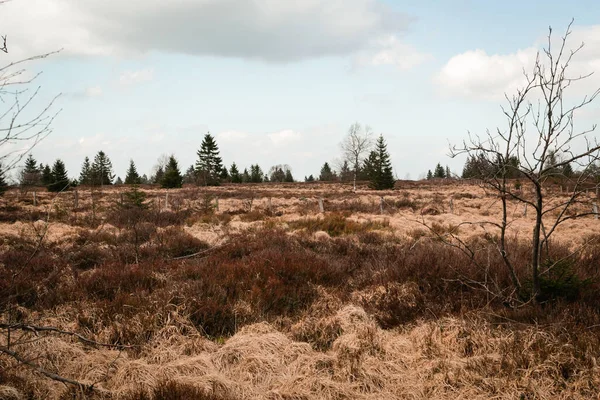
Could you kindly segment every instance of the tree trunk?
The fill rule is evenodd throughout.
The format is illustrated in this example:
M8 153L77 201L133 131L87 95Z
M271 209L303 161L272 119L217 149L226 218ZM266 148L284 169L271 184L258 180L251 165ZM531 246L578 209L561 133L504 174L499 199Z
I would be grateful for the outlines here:
M542 194L540 185L535 183L536 205L535 209L536 215L536 220L533 232L532 247L533 245L532 254L531 266L532 270L532 297L535 299L540 293L539 271L541 242L542 210Z

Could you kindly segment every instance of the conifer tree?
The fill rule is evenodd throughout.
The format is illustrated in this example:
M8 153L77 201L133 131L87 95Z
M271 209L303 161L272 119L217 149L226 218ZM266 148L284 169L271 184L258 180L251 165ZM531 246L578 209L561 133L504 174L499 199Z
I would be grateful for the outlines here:
M258 164L254 165L250 165L250 182L255 183L262 183L264 180L264 175L262 170Z
M48 190L51 192L58 192L62 191L66 189L70 186L70 180L69 180L65 165L63 161L58 158L53 165L51 172L51 181L48 185Z
M115 180L115 185L123 185L124 183L120 176Z
M375 189L378 190L390 189L394 187L395 179L394 180L389 154L387 151L387 146L382 135L380 135L376 143L375 150L371 151L368 158L364 162L364 170L370 182L370 186Z
M92 183L91 178L92 180L92 172L89 157L86 156L82 165L82 168L80 173L79 182L82 185L91 185Z
M315 179L312 174L307 177L305 177L305 182L314 182L315 180Z
M442 179L446 177L444 166L443 168L440 163L438 163L435 168L433 175L436 178L442 178Z
M165 171L164 170L162 166L158 166L158 167L154 176L152 177L151 178L152 183L157 184L161 184L162 186L162 179L163 181Z
M446 166L445 173L445 178L449 179L450 177L451 179L451 172L448 166Z
M294 182L294 179L292 174L291 169L287 169L285 173L284 181L287 182Z
M204 137L200 149L197 153L198 157L196 164L196 170L201 184L205 186L217 186L220 182L220 175L222 171L222 160L219 154L219 150L215 140L208 132Z
M111 160L108 157L103 151L99 151L95 157L93 162L91 166L91 184L100 186L107 185L111 185L113 181L114 177Z
M331 181L335 179L335 176L328 163L329 162L325 162L320 171L319 180L322 181Z
M343 182L348 182L352 180L352 172L347 161L345 160L341 168L340 169L340 180Z
M52 171L52 170L49 164L45 164L44 169L42 171L42 176L41 180L43 185L47 186L53 182Z
M230 179L229 173L226 167L224 165L221 171L220 176L221 181L229 181Z
M126 174L126 177L124 183L127 184L140 184L141 182L140 177L137 171L137 169L133 160L134 159L130 159L130 164Z
M25 162L24 168L21 174L20 184L23 186L32 186L40 183L41 173L36 161L30 153Z
M194 165L190 165L186 171L183 177L183 183L191 184L196 183L196 171L194 167Z
M164 188L178 188L182 187L183 178L179 169L177 161L173 155L171 155L165 169L163 179L162 177L161 186Z
M242 175L242 181L245 183L251 182L251 177L247 169L248 168L245 168Z
M433 179L433 174L431 170L428 170L428 171L426 179L429 180Z
M229 173L230 171L231 182L234 183L241 183L242 181L242 177L240 173L235 162L231 165Z

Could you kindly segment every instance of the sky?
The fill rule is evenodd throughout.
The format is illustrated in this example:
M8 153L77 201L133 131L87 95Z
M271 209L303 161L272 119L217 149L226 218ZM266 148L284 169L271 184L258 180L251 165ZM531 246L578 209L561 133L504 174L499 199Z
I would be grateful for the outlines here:
M0 5L0 33L7 36L8 54L0 53L0 65L61 49L60 53L21 65L24 78L39 75L28 85L30 92L40 89L28 112L39 111L60 93L50 112L59 112L52 124L52 132L30 152L45 165L61 157L71 176L78 177L83 159L103 150L111 159L116 175L123 178L131 158L140 172L150 175L160 156L174 154L183 170L196 161L204 133L215 135L225 166L235 162L241 168L257 163L265 170L276 164L289 164L296 179L317 174L325 161L337 167L341 158L340 144L353 122L370 126L375 134L385 136L395 175L401 179L420 179L439 162L460 174L465 158L449 159L449 145L462 143L469 133L482 134L505 124L501 111L505 94L512 94L522 83L522 70L531 67L537 53L546 43L549 25L557 38L574 18L568 44L573 48L586 43L572 64L575 72L586 73L597 71L575 92L576 96L600 86L600 1L498 1L302 0L12 0ZM600 101L591 104L578 117L578 123L591 125L600 120ZM21 144L0 146L0 153L18 149Z

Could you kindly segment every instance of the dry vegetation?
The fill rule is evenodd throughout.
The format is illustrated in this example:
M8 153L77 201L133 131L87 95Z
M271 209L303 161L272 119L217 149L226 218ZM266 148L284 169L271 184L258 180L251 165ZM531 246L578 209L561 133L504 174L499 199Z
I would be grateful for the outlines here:
M0 398L164 400L179 399L274 399L590 398L596 396L600 381L597 359L600 355L600 270L600 222L589 216L564 223L550 249L552 259L564 261L544 278L545 303L515 307L483 288L482 282L509 291L512 284L500 257L493 249L494 232L480 222L498 219L499 204L492 194L470 184L401 183L395 191L375 192L335 184L235 185L213 188L187 188L169 191L167 208L165 191L144 187L147 208L125 207L127 188L111 188L97 193L80 187L78 207L74 208L74 193L38 193L35 207L30 196L11 190L0 203L0 294L11 302L11 315L0 315L0 322L32 326L50 326L83 335L97 344L59 333L14 331L12 350L49 371L94 387L93 392L55 382L10 357L0 354ZM514 265L526 283L531 220L516 204L510 230ZM466 255L442 242L445 235L455 235L481 250L475 256L481 270ZM6 331L1 331L0 346L7 345ZM324 214L319 213L318 199L323 199Z

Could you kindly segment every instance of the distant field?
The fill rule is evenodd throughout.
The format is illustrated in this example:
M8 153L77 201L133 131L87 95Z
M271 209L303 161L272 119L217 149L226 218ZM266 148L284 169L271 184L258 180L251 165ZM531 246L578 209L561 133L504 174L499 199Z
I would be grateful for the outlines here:
M101 190L83 187L56 195L42 190L25 192L12 189L0 199L0 315L0 346L8 347L47 371L95 387L87 392L50 379L0 353L0 399L38 398L149 399L312 399L596 398L600 380L597 360L600 355L600 221L591 216L566 221L556 233L550 252L554 260L564 260L563 275L547 281L557 285L548 301L539 305L514 305L495 293L510 293L510 279L495 245L498 233L492 225L501 221L498 197L474 184L451 182L398 182L395 190L376 191L339 184L266 184L174 189L106 187ZM534 219L521 204L512 203L508 236L513 250L510 255L524 284L527 280L528 250ZM22 326L49 326L81 335L95 344L61 332L34 332ZM475 251L471 256L451 245L465 242ZM557 186L550 195L557 204L565 200ZM592 202L596 192L586 194Z

